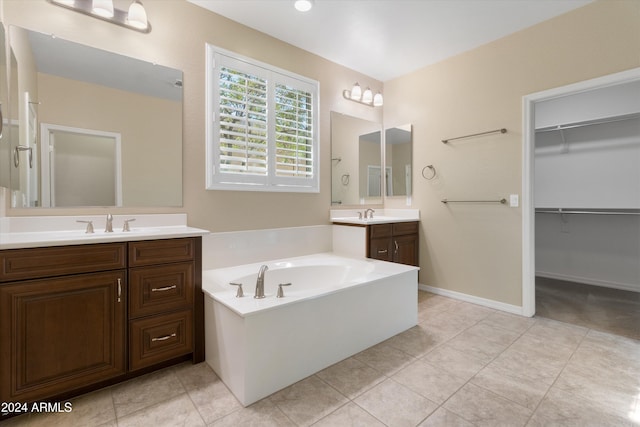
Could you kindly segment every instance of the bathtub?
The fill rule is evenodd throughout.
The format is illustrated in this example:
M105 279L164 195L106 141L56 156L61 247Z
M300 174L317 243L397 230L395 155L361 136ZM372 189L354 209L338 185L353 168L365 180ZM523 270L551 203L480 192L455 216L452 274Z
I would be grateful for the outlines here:
M242 404L246 406L350 356L391 337L417 324L417 267L366 259L349 258L330 253L319 254L203 271L203 290L205 294L205 325L206 361ZM264 299L253 299L258 270L262 264L266 264ZM243 284L245 297L236 299L236 286L230 286L230 282ZM284 288L284 298L276 298L278 283L293 283Z

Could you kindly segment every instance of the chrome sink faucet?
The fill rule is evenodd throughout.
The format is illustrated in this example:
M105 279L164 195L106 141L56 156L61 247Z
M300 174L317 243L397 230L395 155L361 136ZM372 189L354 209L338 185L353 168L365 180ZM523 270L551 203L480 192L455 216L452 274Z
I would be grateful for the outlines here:
M113 232L113 227L112 225L113 221L113 217L111 213L107 214L105 232Z
M264 291L264 275L267 270L268 270L268 266L263 264L260 268L257 279L255 291L254 298L258 299L265 298Z
M364 218L366 219L368 214L368 218L372 219L373 217L374 209L368 208L364 211Z

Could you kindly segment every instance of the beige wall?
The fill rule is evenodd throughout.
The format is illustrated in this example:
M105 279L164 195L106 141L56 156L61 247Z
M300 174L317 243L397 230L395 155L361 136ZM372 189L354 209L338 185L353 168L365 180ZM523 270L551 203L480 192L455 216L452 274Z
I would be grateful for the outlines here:
M43 0L4 0L4 24L15 24L38 31L54 33L64 38L184 70L184 210L124 210L120 212L188 212L190 225L217 231L326 224L330 202L330 110L374 121L381 119L380 111L342 99L341 92L356 82L373 87L380 83L179 0L158 0L144 2L154 30L146 36L53 6ZM522 95L640 66L640 3L636 0L603 0L385 84L385 123L412 123L414 127L414 206L422 211L420 282L515 305L521 305L521 210L497 205L444 206L439 199L465 197L492 198L521 193ZM321 192L317 194L296 194L205 191L205 91L205 41L320 81ZM444 145L439 140L502 127L509 129L509 133ZM429 182L418 175L426 164L434 164L439 176ZM387 207L405 207L405 198L391 200ZM9 210L8 215L33 215L33 210Z
M381 122L382 110L360 105L343 99L342 91L351 87L357 80L362 85L382 88L380 82L240 25L182 0L157 0L144 2L152 27L152 33L142 34L54 6L44 0L2 0L5 26L13 24L33 30L57 35L62 38L171 67L184 71L183 191L184 209L123 208L107 210L119 213L187 212L190 225L216 231L224 231L327 224L330 205L330 111L336 111L369 120ZM205 43L209 43L320 81L320 143L321 192L316 194L205 191ZM37 211L41 214L70 214L107 211L98 209L90 210L51 209ZM34 215L35 211L26 209L9 209L7 215ZM127 6L128 2L114 2L120 8Z
M521 193L522 125L522 97L528 94L640 66L640 1L606 1L594 3L455 57L386 83L384 119L386 123L411 122L414 126L414 176L413 205L421 211L420 283L520 306L522 299L522 243L521 210L500 205L444 205L439 201L444 198L495 199ZM506 127L509 133L476 138L443 144L442 139L476 133ZM423 179L419 173L427 164L434 164L439 176L430 181Z

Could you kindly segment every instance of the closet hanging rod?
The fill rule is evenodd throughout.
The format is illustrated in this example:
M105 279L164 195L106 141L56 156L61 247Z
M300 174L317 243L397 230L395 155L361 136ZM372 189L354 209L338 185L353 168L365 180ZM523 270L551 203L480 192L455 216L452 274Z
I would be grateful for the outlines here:
M636 209L624 210L580 210L564 209L561 208L557 209L536 209L534 213L557 214L569 214L602 215L640 215L640 210Z
M631 120L640 118L640 114L637 113L627 115L604 119L597 119L588 121L571 123L563 125L559 125L549 126L541 128L535 130L535 132L551 132L561 130L571 129L595 125Z
M442 204L455 203L495 203L506 204L507 200L504 198L497 200L451 200L445 199L441 200Z
M498 129L479 133L462 136L453 138L445 139L442 140L443 143L446 144L451 141L468 138L479 136L488 135L488 134L501 133L503 134L507 132L507 128L500 128L502 129Z

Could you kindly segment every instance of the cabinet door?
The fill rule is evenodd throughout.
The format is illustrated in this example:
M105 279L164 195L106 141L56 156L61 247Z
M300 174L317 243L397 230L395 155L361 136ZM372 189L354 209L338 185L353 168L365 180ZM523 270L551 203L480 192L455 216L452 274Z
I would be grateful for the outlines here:
M370 240L369 257L375 259L386 261L393 261L392 242L391 238L372 238Z
M124 269L109 272L84 274L47 279L34 280L0 285L0 401L22 401L37 400L96 383L125 373L125 353L126 275Z
M418 235L414 234L410 235L394 236L394 254L393 258L394 262L415 266L418 266L419 262L418 257Z

